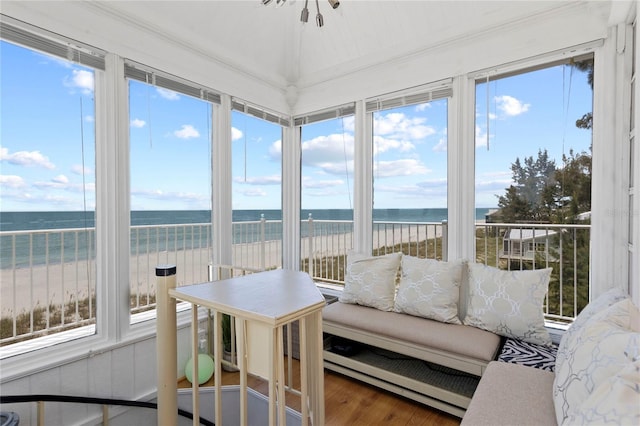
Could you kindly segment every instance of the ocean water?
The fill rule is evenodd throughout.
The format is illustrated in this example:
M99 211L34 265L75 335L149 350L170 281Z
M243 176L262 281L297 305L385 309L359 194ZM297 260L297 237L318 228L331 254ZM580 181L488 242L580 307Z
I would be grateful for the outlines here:
M0 265L1 269L51 263L70 262L95 258L95 221L93 212L1 212L0 217ZM132 251L136 248L142 252L173 251L207 247L209 243L211 212L202 210L190 211L131 211L131 224L134 228L130 234ZM374 209L374 221L389 222L440 222L447 219L447 208L427 209ZM281 239L282 228L280 223L270 223L263 232L258 225L235 226L234 243L250 243L260 241L264 232L265 240ZM263 217L268 221L278 221L282 219L282 210L233 210L232 222L257 222ZM346 209L301 210L301 220L306 221L310 216L315 220L351 221L353 217L352 210ZM476 220L484 219L489 208L476 209ZM335 233L349 232L351 225L345 225L329 231ZM307 227L301 226L301 237L307 236ZM46 231L63 229L74 230L63 233ZM193 226L163 226L188 224ZM37 233L18 231L42 231Z

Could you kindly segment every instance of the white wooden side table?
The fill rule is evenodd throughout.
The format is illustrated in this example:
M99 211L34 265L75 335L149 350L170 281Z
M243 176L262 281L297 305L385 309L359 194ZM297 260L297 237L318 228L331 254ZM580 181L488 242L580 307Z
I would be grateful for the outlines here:
M214 314L214 357L215 361L214 384L216 389L221 389L221 363L216 361L222 359L222 341L221 320L223 313L235 317L238 358L238 366L240 370L240 418L242 426L247 424L247 373L255 374L269 381L269 425L286 424L284 365L283 326L299 320L300 330L300 365L301 385L300 389L302 424L324 425L324 392L322 330L322 310L326 301L309 275L303 272L278 269L218 281L166 289L170 298L192 303L192 329L194 333L194 353L197 353L198 306L211 309ZM223 425L221 392L215 392L215 424ZM198 424L199 410L199 396L197 380L194 380L194 425ZM176 348L158 351L159 364L161 358ZM157 329L160 341L160 333L175 332L176 324L169 330ZM162 413L161 407L165 402L158 395L158 416ZM197 356L194 356L193 372L197 371ZM164 376L176 378L177 370ZM163 340L175 343L175 338ZM170 391L161 395L170 395Z

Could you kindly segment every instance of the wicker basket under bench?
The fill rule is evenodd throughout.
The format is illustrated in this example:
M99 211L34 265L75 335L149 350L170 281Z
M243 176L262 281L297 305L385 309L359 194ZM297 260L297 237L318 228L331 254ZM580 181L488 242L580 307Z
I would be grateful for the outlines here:
M323 331L325 336L324 367L329 369L379 387L459 417L463 416L482 374L488 363L496 358L501 342L500 336L471 326L448 324L404 314L383 311L373 308L337 302L326 306L323 311Z

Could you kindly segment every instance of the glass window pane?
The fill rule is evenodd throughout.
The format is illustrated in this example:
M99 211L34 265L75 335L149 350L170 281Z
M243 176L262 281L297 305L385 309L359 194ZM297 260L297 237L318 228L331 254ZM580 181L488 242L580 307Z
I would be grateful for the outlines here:
M588 302L589 276L589 227L591 208L591 159L593 87L593 57L505 77L479 81L476 86L476 207L488 209L486 224L478 222L476 228L476 261L509 270L554 268L545 308L549 318L568 322ZM535 242L536 251L526 249L528 242Z
M282 266L282 214L281 207L282 177L281 154L282 126L240 112L232 111L232 173L233 177L232 190L233 218L233 266L257 269L274 269Z
M155 267L159 264L175 264L177 268L177 285L183 285L206 281L211 252L211 159L212 105L208 102L130 79L129 84L130 132L131 244L131 288L130 303L132 314L155 307Z
M94 333L96 317L95 213L95 128L94 70L2 41L0 45L2 58L0 62L2 118L0 129L2 172L0 177L1 191L1 281L0 304L2 320L0 347L5 347L21 341L74 329L70 338Z
M352 115L302 126L301 131L302 150L301 185L301 269L308 272L317 280L333 283L343 283L343 274L347 251L353 247L353 193L354 117Z
M373 165L374 187L374 226L373 245L374 253L385 253L399 251L415 256L442 259L443 255L442 240L442 222L447 220L447 98L436 101L375 112L373 116L374 124L373 136L374 152Z

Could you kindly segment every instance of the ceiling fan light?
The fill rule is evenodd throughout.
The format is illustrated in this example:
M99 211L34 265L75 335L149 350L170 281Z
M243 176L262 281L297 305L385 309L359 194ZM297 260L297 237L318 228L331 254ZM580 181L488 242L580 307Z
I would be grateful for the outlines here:
M340 5L340 1L338 0L328 0L329 3L333 9L337 9Z
M316 22L318 27L323 27L324 23L322 14L318 13L316 16Z
M308 22L309 15L309 11L306 7L302 10L301 15L301 19L300 17L301 22L305 23Z

